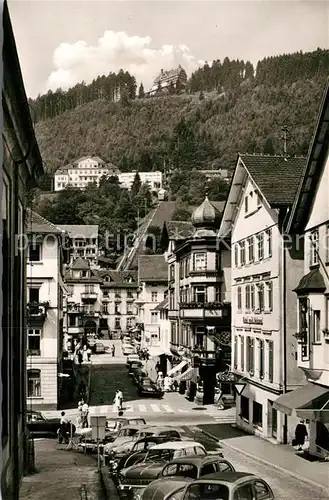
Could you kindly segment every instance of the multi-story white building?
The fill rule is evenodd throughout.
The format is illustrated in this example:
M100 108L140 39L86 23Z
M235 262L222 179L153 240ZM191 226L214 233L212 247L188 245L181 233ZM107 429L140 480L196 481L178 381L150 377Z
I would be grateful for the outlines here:
M88 260L78 257L69 267L66 272L64 278L66 288L68 292L67 304L65 309L64 328L64 346L67 351L72 351L73 341L75 340L79 341L84 337L91 333L96 334L103 332L103 334L108 332L107 322L102 318L101 311L102 310L100 289L101 281L97 271L92 269Z
M304 373L308 383L301 388L282 396L276 400L275 405L281 413L290 415L296 412L299 417L309 421L309 430L310 454L326 459L329 455L329 290L329 205L328 201L329 179L329 87L327 87L320 110L318 122L310 149L307 163L290 216L287 229L291 236L296 234L296 239L305 244L304 274L295 290L297 297L297 323L295 336L298 342L297 351L297 360L300 371ZM289 315L293 312L289 310Z
M297 342L293 335L296 331L296 302L293 290L297 285L303 272L303 251L294 245L284 246L284 230L287 217L294 201L298 185L305 166L305 158L286 158L279 156L239 155L223 215L219 236L221 238L231 233L231 255L232 279L231 283L232 303L232 371L246 384L242 394L236 397L236 421L238 426L261 437L274 439L278 442L288 442L294 435L296 420L292 417L287 418L275 410L274 402L283 393L293 390L305 382L296 364Z
M57 226L68 234L68 250L70 258L70 264L79 257L81 257L88 260L92 266L96 266L99 253L99 240L98 225L59 225Z
M98 271L102 281L100 286L101 290L101 296L102 308L101 310L102 316L107 322L110 333L115 336L121 335L125 332L130 331L136 326L136 321L137 309L135 302L137 295L138 284L136 271L115 271L109 270L107 271Z
M151 171L149 172L138 172L141 182L141 184L147 184L151 191L155 191L158 192L162 187L162 171ZM118 175L119 181L122 187L130 190L134 181L137 171L133 171L131 172L123 172Z
M83 189L87 187L91 183L95 182L98 184L101 178L105 176L106 177L114 176L119 174L119 170L112 164L106 163L99 157L86 156L80 158L69 164L57 170L54 175L54 191L59 191L64 189L67 187L73 187Z
M63 297L63 263L64 255L63 251L64 235L63 231L36 213L28 210L27 232L29 239L27 270L27 298L28 302L27 315L27 407L35 409L57 409L59 393L58 389L59 375L61 371L62 353Z
M141 255L138 260L138 279L139 289L136 304L138 308L138 322L143 324L142 341L142 345L149 348L150 357L158 356L160 359L161 372L167 373L167 362L166 355L170 353L167 334L163 339L161 336L161 324L163 331L167 330L161 321L164 319L160 317L160 310L157 306L163 305L168 284L168 269L167 264L163 255Z

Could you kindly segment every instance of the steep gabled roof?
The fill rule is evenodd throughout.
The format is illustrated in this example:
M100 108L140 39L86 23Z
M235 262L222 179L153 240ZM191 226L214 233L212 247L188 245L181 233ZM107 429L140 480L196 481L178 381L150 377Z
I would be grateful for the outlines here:
M232 178L228 195L226 201L219 233L220 237L225 237L229 235L236 212L243 194L243 188L249 177L257 188L270 208L291 207L297 194L297 188L304 170L307 158L301 157L284 158L284 156L268 155L260 155L238 154L235 169Z
M306 162L306 157L296 157L286 158L283 156L239 154L240 158L252 178L259 188L262 194L266 199L270 206L275 207L292 205L295 199L297 188L301 178Z
M27 209L27 233L53 234L63 234L64 236L65 231L58 227L37 213L30 209Z
M195 230L194 226L193 226L192 222L180 221L167 221L163 224L167 231L169 239L177 241L179 240L183 240L190 237L194 234Z
M147 282L168 281L168 265L163 255L144 255L139 257L138 262L138 276L139 282Z
M113 287L118 286L122 286L131 285L135 284L137 286L138 277L137 276L137 271L131 270L133 271L125 271L103 270L99 270L98 273L103 282L104 285ZM109 281L106 281L106 277L109 277Z
M73 263L70 267L71 270L89 270L90 268L90 264L88 260L81 258L83 257L78 257Z
M319 112L318 119L310 146L307 160L302 177L300 181L296 197L287 226L287 231L303 231L306 226L316 194L318 185L325 163L328 152L329 144L329 79L326 88L323 97Z

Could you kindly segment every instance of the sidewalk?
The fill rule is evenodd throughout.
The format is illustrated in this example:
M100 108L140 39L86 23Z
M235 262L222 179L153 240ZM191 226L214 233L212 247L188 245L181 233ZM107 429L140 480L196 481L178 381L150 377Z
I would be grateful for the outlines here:
M225 439L220 439L220 443L223 448L227 447L248 457L259 461L292 476L301 481L306 482L315 486L324 488L327 493L329 489L329 463L316 461L312 462L304 458L295 451L293 447L286 445L275 444L271 442L253 435L244 435L236 437L232 437ZM207 434L212 436L217 439L220 432L220 426L210 425ZM202 426L204 431L209 426ZM218 426L218 432L215 431Z
M20 489L20 500L43 500L47 499L56 500L99 500L104 500L104 495L99 472L97 470L97 461L90 455L75 451L63 451L64 446L58 444L56 440L35 440L35 444L36 466L37 472L31 475L24 477Z

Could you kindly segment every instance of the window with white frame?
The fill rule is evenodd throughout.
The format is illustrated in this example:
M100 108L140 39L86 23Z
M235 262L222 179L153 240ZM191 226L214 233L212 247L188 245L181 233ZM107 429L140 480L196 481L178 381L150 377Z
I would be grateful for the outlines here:
M34 241L29 244L28 256L28 260L31 262L38 262L42 261L42 244L43 243Z
M234 369L237 369L238 365L238 338L236 334L234 337L234 354L233 365Z
M121 319L120 317L116 317L115 320L115 329L121 329Z
M272 231L273 230L269 229L265 231L265 257L268 258L272 256Z
M133 318L127 318L126 323L127 328L132 328L133 326Z
M194 270L197 271L205 271L207 267L207 254L205 253L195 253L194 256Z
M319 263L319 259L318 255L319 249L319 234L318 230L312 231L312 232L310 236L310 266L318 265Z
M274 358L273 341L267 341L268 345L268 378L269 382L273 382L274 366Z
M31 370L27 370L27 396L30 397L41 397L41 371L37 369L29 369Z
M105 302L102 306L102 311L104 314L108 314L108 304L106 303Z
M258 258L258 260L262 260L264 257L264 235L263 233L259 233L257 236Z
M198 286L194 287L194 301L198 303L205 303L207 300L207 289L203 286Z
M255 308L255 287L252 283L250 286L250 309L253 311Z
M254 260L254 237L252 236L247 239L248 253L248 254L247 258L249 263L252 263Z
M259 339L258 340L258 350L259 364L258 368L259 372L259 376L262 380L264 378L265 360L264 341L265 340Z
M234 246L234 259L235 267L238 267L239 265L239 245L236 243Z
M272 282L268 282L265 284L266 288L266 310L271 311L273 310L273 284Z
M28 355L40 355L41 353L41 333L40 329L29 329L28 331L27 346L28 351Z
M153 311L151 313L151 324L157 324L158 322L158 313Z
M246 340L246 369L252 377L254 373L254 339L251 337L247 337Z
M151 301L153 302L157 302L158 295L156 291L153 291L151 294Z
M245 290L245 306L246 310L250 310L251 308L250 294L251 288L250 290L250 285L246 285Z
M321 335L320 322L321 318L320 313L321 315L320 310L313 310L313 338L315 343L321 342Z
M244 336L240 336L240 368L242 372L243 372L245 368L244 365L245 356L244 351L244 346L245 344L244 340L245 340Z
M259 283L258 285L257 283L257 310L261 311L260 312L264 310L264 285L263 283Z
M240 312L242 309L242 288L243 287L239 286L237 288L237 308Z
M241 266L245 264L245 240L241 241L239 245L240 247L240 264Z

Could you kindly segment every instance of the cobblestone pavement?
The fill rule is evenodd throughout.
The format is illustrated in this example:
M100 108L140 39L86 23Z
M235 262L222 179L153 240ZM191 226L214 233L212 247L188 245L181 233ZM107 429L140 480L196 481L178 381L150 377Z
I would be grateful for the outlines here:
M58 444L56 440L46 439L35 440L36 473L24 477L22 483L20 490L20 500L100 500L104 500L103 491L100 480L100 476L97 470L97 463L94 457L74 451L63 451L64 446Z

